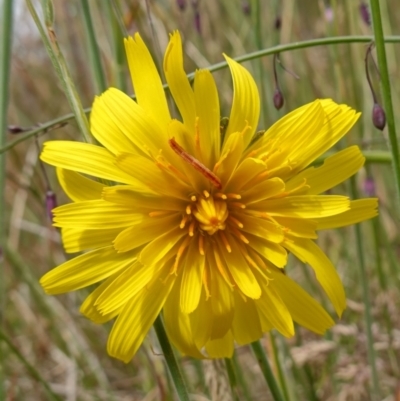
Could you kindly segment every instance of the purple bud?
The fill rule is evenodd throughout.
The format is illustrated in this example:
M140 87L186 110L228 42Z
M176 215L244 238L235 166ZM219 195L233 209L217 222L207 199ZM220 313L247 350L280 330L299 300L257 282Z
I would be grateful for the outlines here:
M273 98L273 102L276 109L279 110L281 109L284 103L284 98L279 88L277 87L274 92Z
M367 196L372 197L374 197L376 194L375 187L375 183L372 177L367 177L364 182L364 192Z
M274 26L275 30L280 30L282 25L282 23L281 16L277 16L274 21Z
M200 14L197 9L195 12L194 19L195 27L198 33L201 34L201 29Z
M186 5L186 0L177 0L177 4L179 9L182 11L184 11L186 7L187 3Z
M373 107L372 116L372 120L375 127L382 131L385 127L386 123L386 117L384 109L377 103L375 103Z
M53 221L53 215L52 210L57 207L57 202L56 195L53 191L49 190L46 193L46 210L47 214L51 221Z
M333 21L334 17L334 13L333 9L329 6L328 5L325 9L325 17L326 21L330 23L331 22Z
M367 5L365 2L361 2L360 6L359 7L359 11L362 19L367 26L370 26L371 24L371 20L369 10Z
M242 10L245 15L250 15L251 13L251 6L249 2L250 1L245 0L243 1L242 2Z
M22 133L26 131L27 130L19 126L13 125L9 125L7 128L9 133L13 134L17 134Z

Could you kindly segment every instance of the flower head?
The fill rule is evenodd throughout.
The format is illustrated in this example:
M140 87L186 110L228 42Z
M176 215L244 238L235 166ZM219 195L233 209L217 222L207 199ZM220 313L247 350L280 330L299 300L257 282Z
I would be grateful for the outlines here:
M321 194L356 173L364 163L364 157L355 145L330 157L318 168L308 166L346 134L359 117L353 109L329 100L317 100L292 112L277 122L260 137L253 139L258 123L260 107L256 85L249 71L225 55L233 78L234 96L228 125L221 136L219 98L213 77L208 70L197 70L192 88L183 69L182 43L178 32L171 35L164 59L164 75L183 121L171 118L161 80L148 50L139 35L124 41L137 102L113 87L95 100L91 115L92 134L102 146L68 141L51 141L46 143L40 159L56 167L60 183L73 203L54 208L54 225L61 228L66 252L87 251L52 270L40 280L47 294L58 294L100 283L82 304L81 313L99 324L117 317L107 344L109 354L127 362L133 357L158 314L162 311L169 339L182 353L197 357L231 357L235 343L245 344L259 339L263 333L274 328L286 336L294 335L293 320L319 334L333 325L333 320L317 302L283 272L289 252L310 265L339 316L345 307L345 295L340 279L332 264L315 242L319 230L352 224L376 216L376 199L351 201L345 196Z

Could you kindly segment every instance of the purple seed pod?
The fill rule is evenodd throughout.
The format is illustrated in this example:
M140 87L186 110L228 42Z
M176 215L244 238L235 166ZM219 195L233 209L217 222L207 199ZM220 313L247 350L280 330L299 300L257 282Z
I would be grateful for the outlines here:
M53 191L49 190L47 191L46 192L46 211L48 216L51 221L53 221L53 215L52 210L57 207L57 200L56 195Z
M371 20L370 13L368 7L368 5L364 2L362 1L359 7L359 11L362 19L367 26L370 26L371 24Z
M21 133L26 132L26 129L23 128L19 126L13 125L9 125L7 128L9 133L12 134L17 134Z
M179 9L182 11L184 11L186 8L187 3L186 0L177 0L177 4Z
M251 6L249 1L245 0L243 1L242 2L242 10L244 14L248 16L249 15L251 14Z
M280 110L284 104L284 98L282 93L279 88L280 87L276 87L274 93L273 97L273 101L274 105L277 110Z
M374 126L378 129L382 131L385 128L386 124L386 117L384 109L377 103L375 103L373 107L372 114L372 119Z
M281 16L276 16L275 20L274 21L274 26L275 30L280 30L282 25L282 21Z
M375 197L376 195L375 183L372 177L369 176L365 179L364 184L364 192L367 196L371 197Z
M196 8L194 19L195 28L200 35L201 33L201 27L200 14Z

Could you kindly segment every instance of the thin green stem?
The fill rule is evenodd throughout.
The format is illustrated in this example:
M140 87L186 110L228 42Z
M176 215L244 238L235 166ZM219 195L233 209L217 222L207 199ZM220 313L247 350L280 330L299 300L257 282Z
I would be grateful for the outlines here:
M159 315L154 323L154 327L167 365L173 381L180 401L189 401L189 397L188 393L182 374L180 370L179 365L172 348L167 336L161 316Z
M239 399L237 392L237 381L235 373L234 365L233 364L233 360L229 358L225 358L225 363L229 381L230 385L231 391L235 400L238 401Z
M290 399L288 388L286 382L285 376L279 356L278 352L278 348L276 342L274 334L270 332L269 335L273 353L275 365L276 367L280 385L286 401L289 401Z
M13 5L13 0L2 0L0 10L0 69L0 147L4 146L6 142L7 124L7 114L9 95L9 81L10 69L12 37ZM4 252L7 240L5 226L6 228L5 200L6 172L5 155L0 156L0 251ZM5 293L4 266L4 254L0 256L0 317L1 315L0 327L4 327ZM5 381L4 360L4 354L0 345L0 399L6 399L4 385Z
M47 392L51 400L58 401L63 401L58 395L54 393L48 384L46 380L42 378L38 371L36 370L34 366L30 364L12 343L8 337L0 329L0 341L5 342L13 353L21 362L25 367L31 376L36 380L41 383ZM4 399L6 398L1 398Z
M26 3L33 19L38 29L48 54L60 81L79 128L84 138L88 142L92 142L92 138L90 133L89 124L84 111L79 97L71 77L65 60L59 47L55 33L52 26L47 26L47 33L35 9L31 0L26 0Z
M371 370L372 382L372 395L371 399L375 401L381 398L379 396L380 393L379 384L373 338L372 329L372 325L371 302L369 292L368 280L365 262L365 254L360 225L356 224L354 228L356 237L356 246L358 261L359 275L359 279L361 283L363 297L363 301L365 308L365 327L367 335L367 347L368 359ZM358 198L356 182L353 176L350 180L350 186L352 198Z
M274 400L275 401L285 401L282 395L271 368L263 348L260 342L261 341L257 341L250 344L256 357L260 367L263 375L266 381Z
M391 86L389 76L385 45L385 39L383 33L382 20L381 16L379 0L370 0L371 11L374 33L374 39L376 47L378 64L380 72L383 98L389 137L390 148L392 155L394 175L398 198L399 203L400 201L400 158L398 142L396 135L395 123L391 92Z
M105 77L99 49L96 38L94 27L90 10L90 5L88 0L81 0L82 13L88 42L89 58L93 74L96 87L96 94L99 94L103 92L107 89L107 85Z

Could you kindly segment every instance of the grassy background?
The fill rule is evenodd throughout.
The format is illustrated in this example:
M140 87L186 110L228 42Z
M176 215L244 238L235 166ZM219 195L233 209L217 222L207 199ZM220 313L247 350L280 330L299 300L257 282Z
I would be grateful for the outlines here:
M57 230L52 227L46 211L45 194L50 189L56 193L59 205L68 201L56 182L54 169L46 166L46 177L38 161L40 142L49 139L83 140L77 123L70 119L66 126L38 136L39 148L35 139L23 141L6 152L4 207L6 241L3 251L6 260L2 276L2 337L8 341L1 344L4 400L117 400L173 400L174 395L155 336L151 333L132 362L126 365L108 357L105 350L109 325L96 326L79 315L78 308L88 291L56 297L45 296L37 281L50 268L66 260ZM169 32L179 28L184 38L186 72L223 61L222 52L234 57L276 45L340 35L372 35L372 29L362 19L359 12L360 1L332 1L302 0L271 1L205 0L180 2L171 0L146 1L70 1L54 0L54 20L35 3L40 19L53 28L70 74L83 107L90 107L94 97L110 85L132 93L122 42L123 36L139 31L160 64ZM322 233L319 242L336 266L346 288L348 307L339 323L323 338L299 328L294 339L285 339L272 332L262 340L280 384L286 391L286 400L400 400L400 328L399 205L390 164L371 162L352 181L337 188L332 192L362 197L371 195L367 184L373 182L380 204L380 216L373 221L363 223L359 232L352 227ZM266 128L286 113L318 97L328 97L351 106L364 113L354 129L337 145L338 149L356 143L365 151L387 150L387 131L379 132L371 123L372 97L366 81L364 60L367 42L314 47L281 53L281 62L300 77L299 81L278 68L279 81L285 100L284 107L278 111L273 107L272 97L274 89L272 55L244 63L256 77L263 102L259 129ZM15 0L13 40L7 125L31 127L71 113L71 106L25 2ZM235 395L241 400L268 400L270 395L256 360L248 346L237 349L232 365L236 373ZM206 400L212 398L213 364L180 358L193 400ZM400 43L386 46L394 109L400 110ZM290 259L288 272L332 312L310 272L294 259ZM372 305L372 331L375 360L368 358L365 310L360 273L360 252L363 257L369 297ZM380 1L385 35L399 35L400 13L396 13L397 0ZM232 91L231 77L226 69L215 73L224 116L229 114ZM380 99L378 74L370 62L370 69L374 85ZM379 394L374 395L371 373L377 370ZM281 17L282 29L276 30L276 17ZM11 144L18 136L9 134L6 141ZM91 25L94 31L95 48L90 40ZM186 3L185 11L180 10L177 3ZM200 22L201 32L196 27L196 18ZM397 114L396 125L400 127L400 118ZM52 392L47 391L44 384L51 386ZM96 47L100 55L96 62Z

